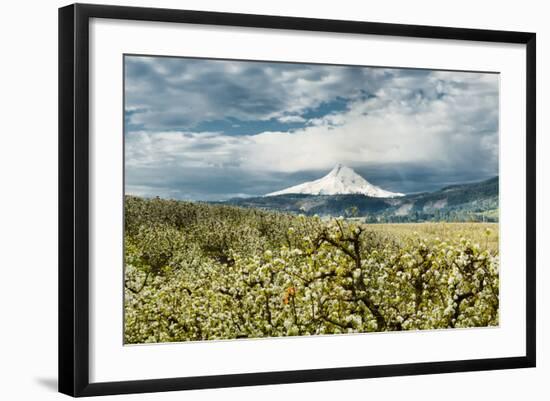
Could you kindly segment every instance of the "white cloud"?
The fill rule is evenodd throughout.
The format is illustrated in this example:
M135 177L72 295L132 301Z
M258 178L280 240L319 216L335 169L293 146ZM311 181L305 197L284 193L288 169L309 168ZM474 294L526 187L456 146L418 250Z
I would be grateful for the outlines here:
M130 134L127 147L128 165L137 164L171 163L178 167L191 166L195 167L230 164L238 165L243 169L291 173L303 170L314 170L329 169L338 162L354 165L369 163L441 163L449 166L472 162L476 156L485 158L476 162L495 166L498 146L498 137L495 132L483 133L470 125L472 119L477 119L476 114L492 114L493 101L473 101L462 95L428 101L412 98L407 101L392 92L391 96L381 92L379 97L353 103L348 111L318 119L315 124L293 132L269 132L248 136L233 136L211 133L182 133L178 132L144 133Z
M282 123L303 123L307 121L306 119L298 115L288 115L286 116L282 116L277 118L278 121Z

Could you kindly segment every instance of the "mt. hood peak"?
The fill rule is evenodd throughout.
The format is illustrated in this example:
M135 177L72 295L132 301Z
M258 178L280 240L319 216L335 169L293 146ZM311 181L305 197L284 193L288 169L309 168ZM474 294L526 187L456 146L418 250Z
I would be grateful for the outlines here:
M307 182L278 191L266 194L265 196L273 196L287 194L301 194L324 195L361 194L371 197L383 198L404 196L404 194L387 191L370 183L358 174L352 169L339 163L327 174L321 178L313 181Z

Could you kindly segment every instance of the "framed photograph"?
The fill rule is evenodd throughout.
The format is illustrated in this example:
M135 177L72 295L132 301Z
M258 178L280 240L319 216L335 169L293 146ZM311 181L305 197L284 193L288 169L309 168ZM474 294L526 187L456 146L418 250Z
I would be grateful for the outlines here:
M74 396L84 396L533 367L535 362L535 34L531 33L194 11L76 4L59 9L59 391Z

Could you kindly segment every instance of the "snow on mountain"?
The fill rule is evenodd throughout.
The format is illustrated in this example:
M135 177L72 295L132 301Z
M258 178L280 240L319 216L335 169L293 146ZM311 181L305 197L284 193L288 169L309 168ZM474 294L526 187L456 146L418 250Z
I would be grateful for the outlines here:
M287 194L301 194L324 195L357 194L362 194L371 197L384 198L404 196L402 193L394 193L383 189L370 183L358 174L352 169L341 164L337 164L327 175L319 179L294 186L278 191L266 194L265 196L273 196Z

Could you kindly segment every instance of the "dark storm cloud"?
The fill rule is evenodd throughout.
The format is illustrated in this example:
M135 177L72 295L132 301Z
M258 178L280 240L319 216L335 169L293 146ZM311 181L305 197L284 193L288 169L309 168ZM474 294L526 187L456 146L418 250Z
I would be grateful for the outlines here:
M286 184L288 177L278 174L262 175L242 170L233 165L224 165L216 167L187 168L175 174L171 167L134 168L127 170L126 177L127 192L148 197L158 196L177 199L214 201L225 200L230 198L261 195L268 192L271 188Z
M200 124L226 120L263 121L313 110L325 102L340 98L356 97L365 92L372 93L380 87L384 74L371 69L315 65L192 59L163 57L157 58L147 57L125 56L126 105L128 122L149 131L170 130L192 130Z

